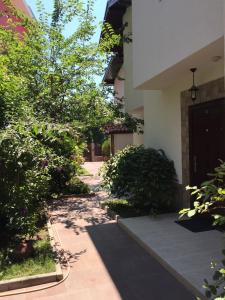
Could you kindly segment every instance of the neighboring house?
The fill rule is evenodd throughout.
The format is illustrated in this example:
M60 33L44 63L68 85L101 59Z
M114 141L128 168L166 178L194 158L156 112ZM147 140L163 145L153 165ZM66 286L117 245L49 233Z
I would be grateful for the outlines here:
M12 0L11 3L19 10L28 17L33 18L34 18L34 16L31 9L26 3L24 0ZM19 21L17 17L13 16L1 16L0 14L0 26L2 26L7 27L9 23L8 22L9 19L13 19L11 20L17 22ZM0 0L0 12L5 11L7 10L7 6L5 5L3 0ZM25 32L25 28L22 26L16 26L16 31L17 31L22 34L23 33Z
M110 149L111 155L113 155L117 153L119 151L123 149L127 146L130 145L134 145L134 133L125 126L121 124L110 124L106 126L105 127L105 132L108 136L109 134L110 142Z
M17 8L22 11L25 15L31 18L35 18L33 13L29 5L28 6L25 0L12 0L12 4Z
M198 185L207 178L206 174L213 171L214 167L219 164L218 159L225 159L225 103L224 80L224 0L133 0L132 4L124 0L108 1L105 20L110 22L113 26L119 23L123 25L127 22L124 33L125 37L132 32L132 42L123 44L123 67L125 71L124 91L125 103L125 110L132 114L137 113L144 116L144 146L159 149L163 149L169 158L174 161L179 183L178 207L190 206L190 198L184 187L188 185ZM189 89L192 85L192 74L190 69L196 67L196 82L198 89L196 100L192 101Z
M143 119L143 113L142 92L133 89L132 82L132 76L133 72L132 63L132 43L128 42L132 38L130 34L132 30L131 11L129 7L132 1L128 0L118 1L110 0L107 4L104 21L111 24L115 32L119 33L125 30L127 37L127 42L124 41L121 45L113 48L114 54L105 72L103 80L106 85L111 85L114 89L115 101L119 102L122 106L122 110L137 118ZM114 154L128 145L143 145L143 134L132 133L129 129L122 125L112 125L107 126L106 133L110 134L111 148L111 154Z

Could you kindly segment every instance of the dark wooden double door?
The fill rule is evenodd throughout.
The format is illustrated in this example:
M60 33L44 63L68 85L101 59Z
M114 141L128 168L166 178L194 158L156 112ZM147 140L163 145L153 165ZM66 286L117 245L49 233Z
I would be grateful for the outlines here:
M189 134L190 156L190 185L199 185L210 178L206 175L209 173L212 173L215 167L219 165L219 159L224 160L225 162L225 99L221 99L212 101L197 105L189 106Z

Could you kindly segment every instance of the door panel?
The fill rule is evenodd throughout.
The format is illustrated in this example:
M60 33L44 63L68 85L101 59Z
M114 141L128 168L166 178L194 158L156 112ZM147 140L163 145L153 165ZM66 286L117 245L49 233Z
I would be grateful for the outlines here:
M189 107L189 131L190 153L190 185L200 185L204 181L210 179L206 174L213 172L214 168L219 165L218 159L225 160L225 99L221 99L209 102Z

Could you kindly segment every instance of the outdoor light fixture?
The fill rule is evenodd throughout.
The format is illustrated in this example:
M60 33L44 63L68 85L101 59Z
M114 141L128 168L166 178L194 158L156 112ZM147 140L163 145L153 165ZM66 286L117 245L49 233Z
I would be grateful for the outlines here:
M191 98L193 102L194 101L197 99L197 94L199 90L197 86L195 84L195 73L197 70L197 68L191 68L190 70L193 74L193 84L191 88L189 90L191 94Z

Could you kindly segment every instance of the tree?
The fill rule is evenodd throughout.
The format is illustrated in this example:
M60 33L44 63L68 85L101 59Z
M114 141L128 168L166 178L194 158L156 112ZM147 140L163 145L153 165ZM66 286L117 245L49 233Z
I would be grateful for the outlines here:
M82 5L82 1L78 0L54 0L54 9L51 16L44 12L41 1L38 1L38 6L40 13L40 22L23 18L22 23L26 26L27 30L23 39L19 41L19 37L14 34L9 38L9 34L3 35L1 43L7 45L8 69L22 77L27 88L26 98L31 102L37 115L41 117L51 117L54 121L63 123L77 121L81 122L84 126L93 122L96 127L96 120L101 121L101 118L107 116L107 106L100 87L96 86L95 77L103 73L105 58L103 55L106 49L110 49L111 40L105 40L99 45L91 41L95 30L93 12L93 1L88 1L87 5ZM65 36L65 30L74 18L78 24L76 30L69 36ZM119 37L111 33L113 43L119 41ZM17 46L15 50L15 43Z
M82 4L82 0L54 0L54 11L50 14L44 12L41 1L37 1L40 13L40 21L28 19L14 8L8 0L4 0L8 10L1 13L10 16L14 16L13 21L9 18L8 26L0 29L0 150L0 193L5 196L0 198L0 213L1 227L12 233L35 234L36 226L39 217L44 208L44 200L48 198L52 192L59 192L66 188L71 177L75 175L80 163L85 139L84 133L90 134L93 129L101 126L113 115L100 87L96 85L95 79L103 70L105 58L103 54L106 49L110 49L110 44L116 42L119 38L115 35L108 33L113 39L103 40L100 46L92 42L92 37L94 33L93 1L88 1L87 5ZM78 24L74 32L69 37L64 34L67 26L75 19ZM21 36L15 29L17 25L24 26L25 30Z

